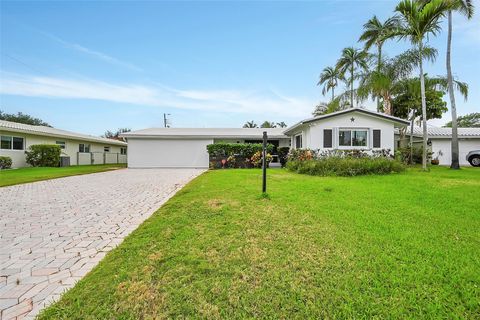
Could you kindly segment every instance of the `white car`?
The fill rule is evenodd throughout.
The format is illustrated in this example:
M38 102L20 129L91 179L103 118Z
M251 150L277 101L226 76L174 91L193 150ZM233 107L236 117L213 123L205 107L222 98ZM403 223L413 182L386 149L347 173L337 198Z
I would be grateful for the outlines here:
M474 150L476 151L471 151L467 154L466 159L472 166L476 167L480 167L480 150Z

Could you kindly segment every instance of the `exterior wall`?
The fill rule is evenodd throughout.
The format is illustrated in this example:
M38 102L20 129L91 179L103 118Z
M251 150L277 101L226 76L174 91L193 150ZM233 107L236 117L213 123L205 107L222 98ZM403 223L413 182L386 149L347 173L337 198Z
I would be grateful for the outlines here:
M209 164L209 157L206 146L213 143L213 139L168 139L156 138L152 139L144 138L128 138L129 145L128 160L128 168L208 168Z
M437 155L440 162L440 165L451 165L451 138L443 139L439 139L431 138L432 146L433 158L437 158ZM471 151L476 150L480 150L480 138L475 138L473 139L459 139L459 159L460 165L464 166L468 166L470 165L465 156ZM438 156L439 151L441 151L443 155L442 156Z
M127 155L120 155L120 148L124 146L105 143L92 142L70 139L52 137L5 131L0 131L0 135L20 137L24 138L24 150L8 150L0 149L0 156L8 156L12 158L12 167L15 168L29 166L26 162L25 152L31 145L42 144L56 144L56 141L65 141L65 149L62 149L62 155L70 156L70 165L88 165L92 164L92 155L89 153L79 153L79 144L90 144L90 150L93 154L94 164L103 164L104 146L110 146L110 154L114 154L118 153L119 163L126 163L127 159ZM112 155L109 155L109 159L113 160ZM116 161L114 162L106 162L109 163L117 163Z
M294 146L294 136L299 133L302 133L303 144L303 148L326 150L339 149L352 149L373 150L373 130L377 129L381 130L381 145L378 149L390 149L393 154L395 148L394 137L394 126L393 122L370 116L359 113L349 113L323 119L313 123L304 125L303 128L299 128L292 136L292 146ZM339 129L365 129L368 131L367 136L367 147L346 147L340 146L338 141ZM332 148L323 148L323 129L332 129ZM350 121L353 116L354 122Z

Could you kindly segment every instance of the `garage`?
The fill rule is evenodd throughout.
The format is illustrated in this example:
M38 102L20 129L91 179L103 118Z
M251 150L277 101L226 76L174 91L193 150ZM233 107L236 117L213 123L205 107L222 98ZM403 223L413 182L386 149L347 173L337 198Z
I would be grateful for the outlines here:
M451 165L451 128L429 128L428 132L433 154L431 158L438 158L440 162L440 165ZM458 128L459 154L459 161L461 166L470 166L470 165L466 158L468 153L475 150L480 150L480 128Z
M127 155L129 168L209 168L209 156L207 150L207 145L217 142L241 143L249 141L256 142L262 139L263 131L267 131L269 139L277 139L280 146L288 146L290 142L289 138L282 133L284 129L280 128L223 128L152 128L124 133L121 136L126 138L128 143L128 153Z

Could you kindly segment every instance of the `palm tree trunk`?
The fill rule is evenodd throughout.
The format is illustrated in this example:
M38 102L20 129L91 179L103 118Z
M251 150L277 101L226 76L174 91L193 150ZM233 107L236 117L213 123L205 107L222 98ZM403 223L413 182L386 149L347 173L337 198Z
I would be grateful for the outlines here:
M332 87L332 97L331 102L333 102L334 98L334 87Z
M453 81L451 66L451 52L452 30L452 12L450 9L448 12L448 33L446 61L447 71L448 90L450 99L451 106L452 122L452 129L451 152L451 164L450 168L455 169L459 169L459 146L458 139L457 118L455 98L454 96Z
M354 68L352 63L351 70L351 82L350 86L351 84L350 90L351 90L350 94L351 106L349 107L353 108L354 107L353 100L353 86L354 82L353 84L354 78Z
M422 115L423 137L423 148L422 167L425 172L427 169L427 142L428 138L427 127L427 118L426 105L425 86L425 82L423 70L423 55L422 57L423 44L420 40L419 47L419 63L420 75L421 93Z
M381 68L381 64L382 48L381 44L378 44L378 55L377 68L377 72L379 73ZM380 112L381 106L380 102L380 98L381 97L377 96L377 112ZM385 110L384 111L385 113Z

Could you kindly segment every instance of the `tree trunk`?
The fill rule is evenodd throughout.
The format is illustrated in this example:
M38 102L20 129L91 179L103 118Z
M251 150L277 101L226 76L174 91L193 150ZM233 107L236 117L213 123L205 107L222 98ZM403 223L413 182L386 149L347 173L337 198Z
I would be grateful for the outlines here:
M427 116L426 105L425 86L425 82L423 70L423 55L422 57L423 44L420 40L419 47L419 63L420 75L421 93L422 115L423 137L423 148L422 167L424 171L427 171L427 142L428 138L427 127Z
M452 128L451 151L451 164L450 168L455 169L459 169L459 146L458 139L457 118L455 98L454 96L453 81L451 65L451 52L452 30L452 12L450 9L448 12L448 30L446 62L447 71L448 91L449 92L452 120Z
M353 86L354 82L353 84L354 78L354 68L352 63L351 70L351 82L350 91L351 89L350 96L351 104L350 108L353 108L354 107L353 100Z
M391 103L390 98L386 95L384 95L383 98L384 109L384 113L389 115L393 115Z
M378 48L378 55L377 68L377 72L380 73L381 67L381 62L382 50L382 46L381 44L377 44ZM377 112L380 112L381 109L380 98L381 97L377 96ZM385 105L384 107L384 113L385 111Z
M334 98L334 87L332 87L332 97L331 102L333 102Z

